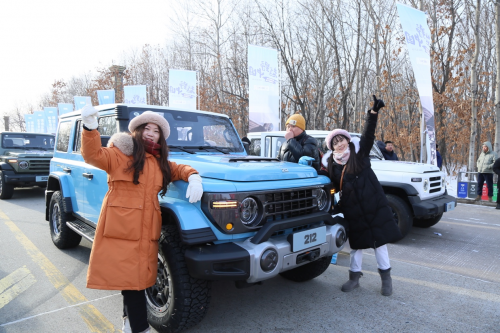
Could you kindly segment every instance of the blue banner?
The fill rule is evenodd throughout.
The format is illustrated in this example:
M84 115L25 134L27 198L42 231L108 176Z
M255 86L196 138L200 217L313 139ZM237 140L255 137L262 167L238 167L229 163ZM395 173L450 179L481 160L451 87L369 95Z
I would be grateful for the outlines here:
M407 46L421 102L428 139L428 159L427 163L433 164L437 166L436 149L435 145L436 139L435 132L434 111L432 91L432 86L430 62L430 48L431 36L429 28L427 24L427 18L425 13L409 6L398 3L397 7Z
M74 96L75 110L79 110L81 109L86 105L92 105L91 98L92 97L86 96Z
M197 94L197 86L196 71L178 70L169 69L169 107L193 110L196 110Z
M249 87L249 132L274 131L280 130L280 81L278 67L278 55L276 50L252 45L248 45L248 65Z
M73 111L73 104L69 103L58 103L58 107L59 115L64 115L62 114L68 113Z
M145 105L147 104L146 91L146 86L144 85L137 85L135 86L124 86L124 103L127 104Z
M45 120L46 128L47 133L55 134L57 130L58 117L57 108L55 107L44 107Z
M110 104L114 104L115 102L115 91L113 90L97 90L97 94L99 103L99 105Z
M47 133L46 128L45 114L44 111L34 111L34 116L35 126L34 131L37 133Z
M35 116L32 114L24 114L26 132L35 132Z
M462 198L467 198L468 192L468 182L458 182L457 187L457 197Z

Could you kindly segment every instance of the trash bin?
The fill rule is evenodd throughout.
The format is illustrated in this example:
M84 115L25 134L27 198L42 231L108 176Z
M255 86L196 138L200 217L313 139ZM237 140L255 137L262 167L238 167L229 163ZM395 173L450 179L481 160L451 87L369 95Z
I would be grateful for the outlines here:
M457 197L460 198L467 198L468 190L468 182L458 182L457 187Z
M469 183L468 192L468 198L475 199L477 195L476 193L477 191L477 182L471 182Z
M487 184L485 183L484 182L483 186L481 199L487 201L488 199L488 193Z
M493 199L492 197L493 202L497 202L498 195L498 191L497 184L493 184Z

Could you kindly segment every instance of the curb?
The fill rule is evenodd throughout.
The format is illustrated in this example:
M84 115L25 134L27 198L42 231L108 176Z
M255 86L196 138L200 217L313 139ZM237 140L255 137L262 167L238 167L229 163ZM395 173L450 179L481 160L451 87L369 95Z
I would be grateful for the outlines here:
M496 207L497 203L495 202L490 202L481 200L477 201L473 200L474 199L469 199L457 198L457 202L459 203L466 204L470 204L479 205L483 206Z

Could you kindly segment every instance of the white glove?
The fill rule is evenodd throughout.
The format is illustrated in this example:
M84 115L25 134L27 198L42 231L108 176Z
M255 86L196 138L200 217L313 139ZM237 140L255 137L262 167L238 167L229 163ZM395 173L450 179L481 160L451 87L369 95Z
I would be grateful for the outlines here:
M98 116L98 112L94 107L90 105L87 105L82 108L81 112L82 120L83 124L90 130L97 129L98 125L98 120L97 122Z
M189 203L194 203L200 200L203 194L202 179L199 175L200 174L192 174L188 179L189 184L186 193L186 198L189 198Z

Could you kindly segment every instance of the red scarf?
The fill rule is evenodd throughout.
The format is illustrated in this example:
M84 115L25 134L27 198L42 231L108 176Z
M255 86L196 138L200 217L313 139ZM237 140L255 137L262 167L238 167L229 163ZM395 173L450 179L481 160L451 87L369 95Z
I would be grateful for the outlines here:
M155 156L156 157L160 156L160 151L161 145L158 144L148 140L144 140L145 151Z

